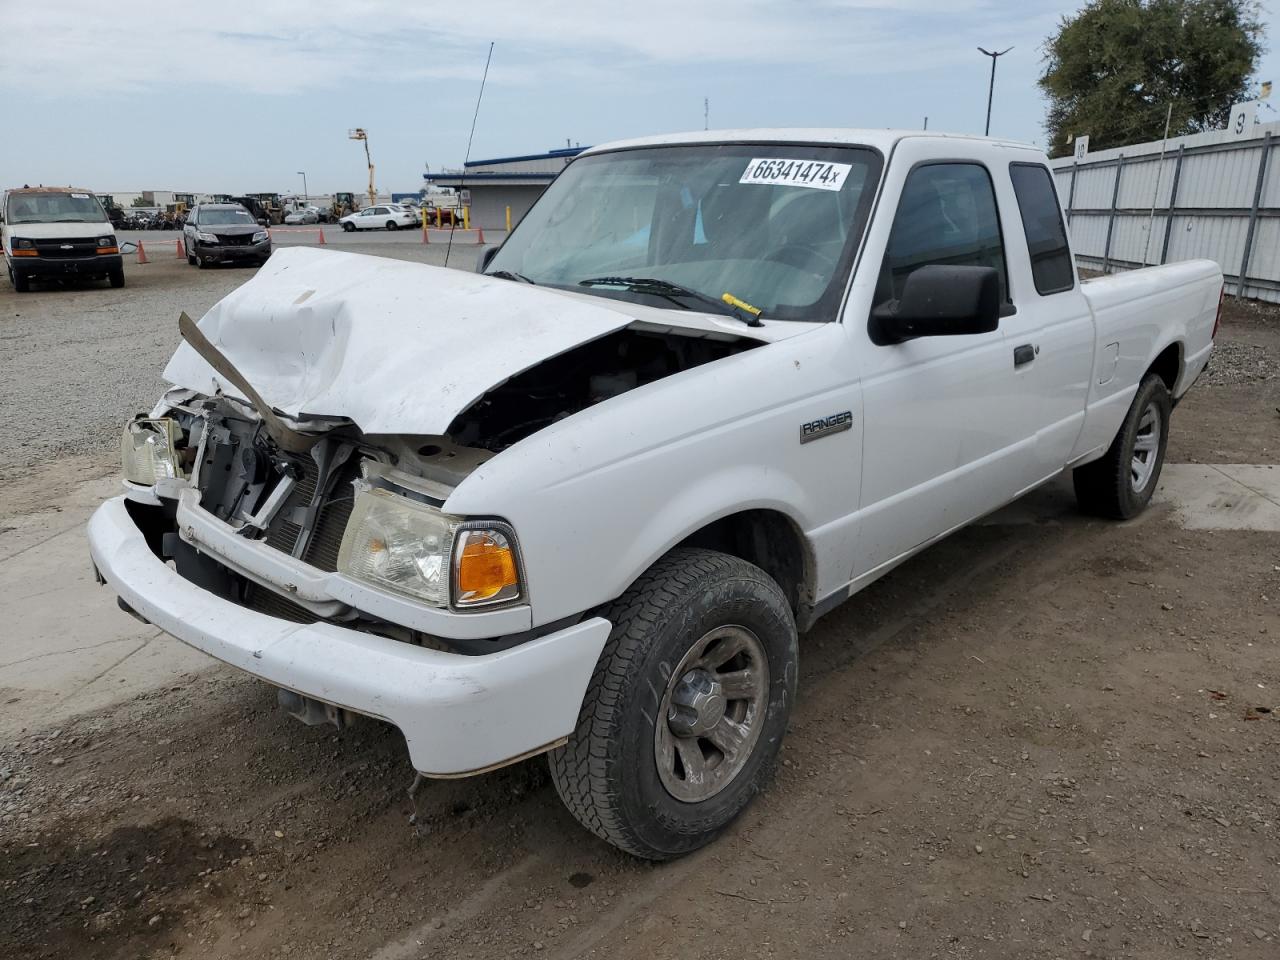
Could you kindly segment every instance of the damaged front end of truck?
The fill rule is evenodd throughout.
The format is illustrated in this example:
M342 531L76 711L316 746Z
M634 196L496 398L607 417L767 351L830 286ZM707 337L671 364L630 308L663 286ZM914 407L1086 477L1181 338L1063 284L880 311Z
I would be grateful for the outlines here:
M589 612L543 624L534 618L519 534L502 515L453 514L448 503L456 490L503 451L584 410L671 375L731 356L761 342L717 329L674 331L594 303L501 281L401 264L392 264L401 298L425 277L434 297L412 306L387 302L369 272L386 280L386 261L300 250L280 252L262 274L214 308L199 325L182 316L183 344L164 374L175 385L150 413L127 424L121 441L126 496L90 529L95 563L127 610L211 654L276 683L286 710L307 723L346 724L358 714L386 718L404 730L417 770L439 776L462 775L548 749L570 732L583 686L609 628ZM554 677L532 710L484 743L436 749L450 726L501 727L503 709L494 703L503 685L534 687L540 676ZM518 347L487 345L484 318L495 313L526 317L512 322ZM482 725L458 707L469 700L487 712ZM139 564L123 564L111 551L129 548ZM335 260L356 274L335 284ZM341 640L326 652L311 639ZM434 689L396 689L397 682Z

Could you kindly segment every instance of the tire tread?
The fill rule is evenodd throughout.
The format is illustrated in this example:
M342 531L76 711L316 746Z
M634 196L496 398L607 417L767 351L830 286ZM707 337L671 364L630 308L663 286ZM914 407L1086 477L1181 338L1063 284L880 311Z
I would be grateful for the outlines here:
M728 574L758 579L762 574L755 567L731 555L705 549L679 548L668 553L640 577L629 590L601 613L614 625L590 679L576 729L565 746L548 754L551 776L561 799L578 821L595 835L630 854L647 859L662 859L630 827L617 803L618 791L606 745L616 736L623 721L620 705L637 657L643 656L645 639L682 599L688 596L699 581Z

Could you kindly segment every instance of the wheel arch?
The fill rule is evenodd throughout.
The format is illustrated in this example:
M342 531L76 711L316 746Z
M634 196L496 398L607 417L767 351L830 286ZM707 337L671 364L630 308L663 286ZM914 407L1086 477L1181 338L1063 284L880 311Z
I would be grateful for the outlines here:
M779 585L802 628L808 621L808 613L812 608L816 561L810 544L793 518L779 510L768 508L750 508L727 514L709 522L677 543L675 547L701 547L720 551L758 566Z
M1144 373L1143 380L1149 373L1154 373L1160 377L1172 396L1182 371L1183 361L1183 346L1181 342L1175 340L1164 347L1157 355Z

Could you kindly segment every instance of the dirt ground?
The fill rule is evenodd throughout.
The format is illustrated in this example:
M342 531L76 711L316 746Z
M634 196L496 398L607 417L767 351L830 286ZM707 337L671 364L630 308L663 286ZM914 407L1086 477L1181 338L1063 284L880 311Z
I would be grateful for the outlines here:
M560 805L540 757L474 780L427 782L412 802L405 744L396 730L370 721L340 735L282 718L269 687L220 667L54 729L28 730L0 746L0 957L202 957L379 958L597 957L614 959L775 957L980 958L1276 958L1280 941L1280 538L1275 533L1186 531L1166 505L1124 525L1080 517L1061 483L929 550L830 615L802 640L801 688L775 781L718 843L677 863L656 866L628 859L582 831ZM1220 340L1236 361L1206 377L1174 415L1170 461L1280 464L1280 318L1272 311L1232 307ZM0 517L36 503L40 484L30 479L0 487ZM107 452L40 466L38 476L65 486Z

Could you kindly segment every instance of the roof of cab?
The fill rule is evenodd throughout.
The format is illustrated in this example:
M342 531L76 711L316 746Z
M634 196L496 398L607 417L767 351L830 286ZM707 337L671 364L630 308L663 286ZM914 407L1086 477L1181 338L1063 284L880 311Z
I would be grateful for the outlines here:
M692 131L615 141L597 145L582 152L584 156L603 152L636 147L706 143L730 143L739 142L816 143L869 146L887 154L898 141L908 138L926 138L976 141L993 145L1031 150L1038 150L1034 146L1022 142L971 135L912 130L837 128L747 128L709 131Z

